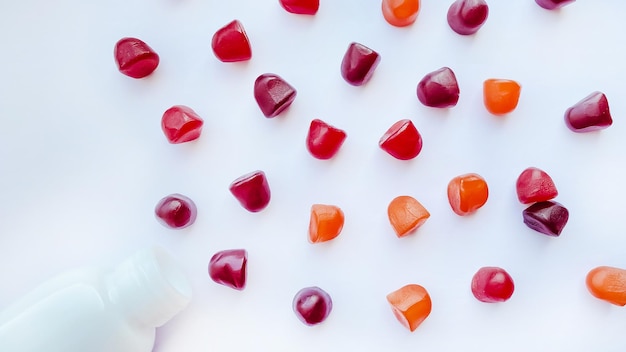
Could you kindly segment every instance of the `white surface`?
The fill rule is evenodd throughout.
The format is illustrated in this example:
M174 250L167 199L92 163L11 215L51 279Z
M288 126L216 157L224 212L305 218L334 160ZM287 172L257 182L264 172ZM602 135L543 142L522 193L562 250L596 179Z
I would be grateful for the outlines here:
M555 13L543 9L530 0L490 1L490 17L474 37L460 37L446 25L448 1L424 1L417 22L409 28L392 28L382 18L379 0L323 1L316 17L303 17L286 13L275 0L218 1L174 0L88 2L24 0L4 3L0 12L0 32L3 54L0 58L0 172L2 176L0 211L0 309L57 272L84 264L114 264L140 247L162 244L181 259L193 282L194 298L186 310L158 332L158 351L409 351L501 351L622 351L626 346L626 310L592 298L583 284L588 271L599 264L626 267L623 213L626 135L622 94L626 87L623 4L616 1L579 1ZM560 238L548 238L525 227L513 186L518 175L527 166L541 167L552 176L561 194L557 198L572 214ZM426 286L433 299L433 314L412 334L396 322L384 296L409 282ZM615 123L608 130L584 135L569 132L563 121L563 111L596 89L607 94ZM115 42L123 36L138 36L154 48L163 59L156 73L146 80L133 80L117 72L112 53ZM473 217L456 217L447 204L446 185L452 177L469 172L479 173L489 181L489 202ZM416 100L415 87L424 74L444 66L454 69L462 93L457 107L441 111L424 107ZM279 118L264 119L252 96L253 79L265 72L278 73L299 91L293 106ZM213 283L207 275L207 262L217 250L242 247L249 251L249 275L246 290L238 292ZM214 57L209 44L214 31L235 18L241 20L252 42L253 58L248 64L223 64ZM493 305L480 303L470 294L470 278L480 266L503 266L513 276L517 289L509 302ZM201 139L186 145L169 145L160 129L161 113L176 103L190 106L206 120ZM424 149L416 159L406 162L395 160L378 148L378 139L393 122L410 117L424 137ZM397 240L387 220L387 202L401 194L415 196L433 215L414 236ZM383 58L368 86L352 88L338 74L342 55L353 40L379 51ZM246 212L229 193L228 186L238 176L257 169L265 170L273 193L269 207L257 215ZM331 293L335 309L323 325L311 328L300 323L291 310L292 297L300 288L316 284ZM331 243L313 246L306 241L310 204L331 203L342 207L347 217L343 233ZM308 155L304 142L311 119L320 118L347 131L349 137L335 159L321 162ZM182 231L167 230L154 219L153 208L161 197L176 192L190 196L199 207L197 223ZM482 81L492 77L516 79L523 85L518 110L504 117L490 116L482 105Z

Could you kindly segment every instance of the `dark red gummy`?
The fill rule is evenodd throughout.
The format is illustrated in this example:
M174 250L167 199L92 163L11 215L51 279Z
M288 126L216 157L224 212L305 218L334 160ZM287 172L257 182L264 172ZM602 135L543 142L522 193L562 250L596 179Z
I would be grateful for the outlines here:
M447 14L447 21L452 30L461 35L470 35L476 33L485 23L488 17L489 9L487 3L483 0L456 0L450 7Z
M375 69L380 61L380 55L371 49L359 43L351 43L348 48L343 58L341 66L341 73L343 78L351 85L358 86L365 84L371 79Z
M568 128L575 132L587 132L599 130L607 128L612 125L612 118L610 113L608 101L605 95L600 92L593 92L573 106L566 110L565 117L565 121Z
M158 54L153 49L140 39L127 37L119 40L115 45L114 54L119 71L125 75L134 78L143 78L149 75L156 70L160 61Z
M230 188L229 186L230 191L245 209L251 212L258 212L264 209L269 203L271 195L269 185L264 172L262 171L254 171L254 172L241 176L231 183Z
M319 0L279 0L282 7L287 11L294 14L312 15L316 14L319 8Z
M535 0L538 5L546 9L547 9L551 10L560 8L569 4L575 2L575 0Z
M442 108L452 107L456 105L458 101L460 92L456 77L453 71L448 66L429 73L418 83L417 90L417 97L421 103L429 107Z
M416 157L420 152L422 148L422 140L421 136L415 127L411 120L405 119L397 122L389 128L385 134L381 138L379 142L379 146L390 155L401 160L408 160Z
M319 287L308 287L300 290L295 296L293 302L293 309L299 319L306 325L315 325L324 321L330 313L332 309L332 301L330 295Z
M232 250L226 250L215 253L210 260L208 271L212 280L219 284L238 290L243 290L246 285L247 253L247 251L243 249L234 249Z
M569 216L568 210L559 203L552 201L541 201L530 206L523 211L523 219L525 224L530 228L538 232L551 236L559 236L567 223Z
M504 269L497 267L483 267L476 272L472 279L471 288L473 294L479 301L489 303L503 302L508 300L512 295L514 291L514 283L511 277Z
M197 209L195 203L189 198L180 194L171 194L161 199L157 204L155 208L155 213L156 217L161 224L169 228L176 229L181 229L190 226L195 222L197 215Z
M177 144L191 141L196 139L200 136L203 124L202 118L192 109L186 106L176 105L165 111L162 117L161 127L168 141L173 144Z
M254 87L254 96L262 112L267 118L271 118L277 116L284 110L289 107L296 97L297 91L278 75L268 73L261 75L256 79Z
M521 203L526 204L550 200L556 197L559 194L551 177L544 171L538 168L533 167L529 167L522 172L518 178L516 184L516 190L518 198Z
M315 119L311 122L307 138L307 148L311 154L315 158L324 160L332 158L337 153L347 136L345 131L332 126L319 119Z
M234 20L216 31L212 38L212 48L214 53L219 60L223 62L236 62L249 60L252 56L249 40L245 31L241 23L237 20Z

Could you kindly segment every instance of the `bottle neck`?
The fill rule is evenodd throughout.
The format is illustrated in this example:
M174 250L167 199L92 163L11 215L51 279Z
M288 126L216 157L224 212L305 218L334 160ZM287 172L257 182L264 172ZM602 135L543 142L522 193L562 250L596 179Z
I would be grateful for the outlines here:
M108 288L109 298L128 318L150 327L158 327L164 324L185 308L191 299L191 287L185 275L172 257L163 248L155 247L138 252L116 267L112 274Z

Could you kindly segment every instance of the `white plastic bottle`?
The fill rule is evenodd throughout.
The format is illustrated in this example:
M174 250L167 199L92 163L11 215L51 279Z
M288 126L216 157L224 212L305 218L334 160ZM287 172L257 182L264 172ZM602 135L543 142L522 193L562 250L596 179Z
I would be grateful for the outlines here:
M61 275L48 281L0 313L0 352L151 352L154 346L155 328L161 326L186 307L191 297L191 287L186 277L170 255L161 248L151 248L137 253L113 269L82 269Z

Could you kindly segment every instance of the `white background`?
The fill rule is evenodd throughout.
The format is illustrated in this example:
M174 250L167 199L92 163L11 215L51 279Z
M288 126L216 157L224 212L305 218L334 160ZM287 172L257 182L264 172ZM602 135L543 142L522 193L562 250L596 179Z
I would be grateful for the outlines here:
M626 346L626 310L591 297L584 284L587 271L602 264L626 268L626 226L623 215L626 135L624 120L626 7L619 1L579 1L553 13L538 7L533 0L490 1L489 20L475 36L462 37L450 30L445 19L451 1L425 0L415 25L395 29L384 21L378 0L323 1L316 17L287 14L275 0L186 0L46 1L24 0L0 4L0 200L0 310L47 278L67 269L85 265L113 265L140 248L158 243L177 256L193 281L194 297L188 309L158 331L157 351L503 351L623 351ZM552 176L560 193L556 199L570 210L570 220L559 239L530 231L522 222L522 207L515 195L515 179L528 166L540 167ZM433 300L432 314L413 334L397 323L384 296L409 282L426 286ZM563 111L597 89L607 94L615 125L598 133L576 134L565 128ZM135 80L118 73L113 57L114 42L127 35L144 39L162 57L158 70L147 79ZM461 90L459 105L446 111L423 107L416 98L415 88L422 76L445 65L455 70ZM451 177L470 172L480 173L490 185L489 202L471 217L457 217L449 207L445 189ZM279 74L299 91L291 108L275 119L265 119L251 94L255 77L268 72ZM248 286L241 293L213 283L207 275L207 262L216 251L242 247L249 251ZM249 36L254 57L248 63L226 64L216 60L209 45L214 31L234 19L240 19ZM517 288L509 302L491 305L478 302L470 293L471 276L482 266L502 266L512 275ZM425 140L422 153L412 161L397 161L378 148L378 139L397 119L411 118ZM161 113L176 103L189 106L206 120L200 140L182 145L169 145L160 128ZM232 180L257 168L266 172L272 192L270 206L258 214L247 213L227 190ZM385 214L389 201L399 195L413 195L433 215L413 236L397 239ZM381 62L368 85L353 88L342 80L339 69L344 52L353 40L380 52ZM331 294L335 307L324 324L311 328L300 323L291 310L292 297L300 288L317 284ZM347 217L342 235L330 243L311 245L307 240L309 210L312 203L338 204ZM157 222L152 211L158 200L171 193L184 193L196 202L199 214L195 225L181 231L168 230ZM515 78L523 87L518 109L503 118L490 115L482 105L482 81L488 78ZM304 146L308 125L316 117L347 131L348 139L334 159L322 162L311 157Z

